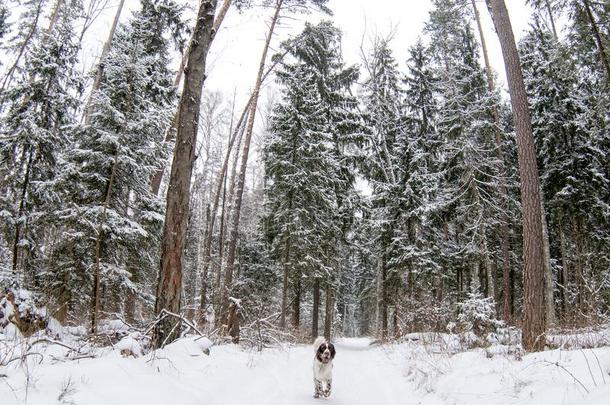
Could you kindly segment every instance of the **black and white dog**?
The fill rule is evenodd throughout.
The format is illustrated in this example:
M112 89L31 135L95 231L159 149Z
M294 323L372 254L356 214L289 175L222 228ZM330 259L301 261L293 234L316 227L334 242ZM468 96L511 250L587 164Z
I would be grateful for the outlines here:
M313 376L315 389L314 398L329 397L331 393L332 375L332 361L336 354L334 345L330 343L323 337L317 337L314 343L314 350L315 354L313 364ZM325 386L323 389L323 383Z

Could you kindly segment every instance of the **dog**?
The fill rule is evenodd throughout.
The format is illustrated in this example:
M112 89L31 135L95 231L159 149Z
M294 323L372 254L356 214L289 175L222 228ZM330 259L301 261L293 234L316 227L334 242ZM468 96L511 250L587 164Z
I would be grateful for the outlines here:
M333 360L336 353L334 345L326 340L324 337L318 337L314 342L314 351L313 370L314 390L315 388L314 398L318 398L323 397L328 398L331 393Z

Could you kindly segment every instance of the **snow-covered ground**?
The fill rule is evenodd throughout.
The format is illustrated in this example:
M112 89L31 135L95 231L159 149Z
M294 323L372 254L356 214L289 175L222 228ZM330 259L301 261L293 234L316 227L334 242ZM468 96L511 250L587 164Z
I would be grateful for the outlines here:
M33 351L45 356L31 355L24 361L14 361L0 368L0 405L23 404L41 405L54 404L117 405L135 404L158 405L176 404L185 405L295 405L314 404L324 401L339 405L410 405L470 405L489 404L608 405L610 401L610 348L578 350L556 350L520 357L506 352L511 350L499 345L486 350L478 349L455 354L423 339L392 345L371 345L369 339L341 339L336 342L337 354L334 364L333 395L327 400L314 400L311 367L313 352L312 347L303 345L264 350L259 352L232 345L213 346L208 357L204 352L205 342L188 336L155 353L136 358L121 356L120 348L100 350L95 358L64 360L68 349L57 345L37 344ZM6 350L9 342L5 341L0 344Z

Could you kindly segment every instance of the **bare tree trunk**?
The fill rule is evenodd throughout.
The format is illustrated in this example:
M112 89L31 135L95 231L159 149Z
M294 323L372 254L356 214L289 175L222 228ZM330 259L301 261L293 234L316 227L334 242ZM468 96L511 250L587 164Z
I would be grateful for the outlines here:
M284 330L286 326L286 314L288 310L288 282L290 270L290 256L291 240L289 236L286 241L285 254L283 265L283 278L282 291L281 304L280 325L280 329Z
M561 303L562 315L565 318L567 310L566 290L569 286L569 261L566 238L565 237L565 232L562 226L560 224L560 238L561 260L562 264L561 275L561 280L559 284L560 288L560 299Z
M316 339L319 333L318 327L319 321L319 313L320 291L320 281L319 277L315 277L314 281L313 290L313 297L312 320L312 341Z
M500 244L503 260L503 285L505 289L510 286L508 279L510 276L510 260L509 241L510 231L505 219L500 226ZM475 0L471 0L479 33L484 58L488 89L492 95L496 90L493 76L493 72L491 67L484 33L480 19L480 15L476 6ZM492 113L496 127L495 131L495 141L497 156L504 170L505 160L502 147L502 142L500 130L501 126L500 115L495 105L493 106ZM499 183L500 191L504 198L507 209L509 205L509 192L504 180L502 178ZM510 309L510 304L507 298L511 295L505 291L504 298L504 319L508 324L510 321L510 317L507 312L507 308Z
M602 38L601 34L598 27L591 9L589 0L582 0L586 13L591 25L591 29L599 50L600 61L605 70L606 74L607 84L610 89L610 63L608 57Z
M106 214L110 201L113 185L115 180L118 163L116 155L111 169L104 196L101 218L97 228L95 251L95 262L92 294L91 315L91 333L95 334L97 331L97 325L99 321L99 316L101 296L100 286L101 262L101 255L103 228L106 218Z
M546 322L545 317L544 274L543 230L541 216L540 184L536 158L536 153L530 114L528 108L528 102L519 57L511 24L504 0L487 0L502 49L509 87L517 137L517 147L521 185L522 215L523 224L524 278L523 328L522 343L525 350L532 351L544 350L545 345Z
M553 36L555 40L558 40L558 34L556 28L556 26L554 16L551 8L550 1L546 0L545 3L549 17L552 29Z
M253 91L252 98L244 142L240 171L237 180L236 189L235 204L232 211L232 221L229 234L229 240L227 248L227 258L224 282L224 286L222 290L221 311L222 317L226 316L226 310L228 306L228 296L232 281L235 264L240 216L249 151L251 141L259 94L262 83L267 55L272 37L278 20L283 3L283 0L276 0L275 10L267 36L260 62L255 85Z
M213 37L212 27L218 0L201 0L192 40L189 50L189 57L186 69L183 92L179 106L178 123L175 147L167 196L167 207L161 246L161 267L158 281L155 312L158 316L164 309L178 314L181 308L182 276L182 256L184 248L189 209L191 177L194 164L201 98L205 77L205 69L207 56ZM154 330L153 345L158 348L162 346L166 340L170 340L177 335L178 329L177 320L168 317L159 321Z
M232 3L232 0L224 0L213 23L212 31L211 32L210 45L221 26ZM158 195L166 166L162 165L156 172L151 179L151 190L154 195ZM182 57L180 66L176 74L174 85L178 86L180 83L191 53L190 48L188 48ZM164 142L167 143L175 139L177 131L179 108L165 134ZM195 40L194 33L190 41L191 47Z
M21 189L18 212L17 213L18 221L15 226L15 235L13 245L13 254L12 269L13 275L17 278L22 266L20 258L21 256L20 241L25 231L24 232L25 222L22 228L22 217L25 213L28 196L28 190L30 182L30 176L33 163L33 155L34 151L32 146L28 145L24 148L24 156L27 152L28 158L24 180Z
M333 305L332 290L331 285L329 280L326 287L325 302L325 315L324 332L324 336L328 342L329 340L330 342L332 325Z
M90 95L84 111L84 123L89 125L91 121L91 113L92 115L91 107L92 99L95 92L100 89L104 66L104 61L111 47L112 43L120 17L125 1L126 0L120 0L115 16L106 41L104 44L100 57Z
M292 324L294 331L298 331L300 324L300 314L301 292L301 279L297 275L294 286L294 297L293 301L292 320Z
M549 236L547 222L544 207L544 199L542 190L540 190L541 210L541 218L543 233L544 272L545 288L544 292L545 296L545 307L546 315L545 313L547 327L550 327L556 324L556 316L554 304L554 283L551 262Z
M236 139L241 130L242 124L246 116L249 109L249 102L241 116L233 132L230 137L222 168L221 169L218 174L216 189L214 196L212 209L211 210L208 224L205 235L204 244L202 272L203 282L201 292L200 310L205 310L206 304L206 298L205 298L207 287L205 280L209 268L211 257L211 249L216 216L223 187L226 183L229 159Z

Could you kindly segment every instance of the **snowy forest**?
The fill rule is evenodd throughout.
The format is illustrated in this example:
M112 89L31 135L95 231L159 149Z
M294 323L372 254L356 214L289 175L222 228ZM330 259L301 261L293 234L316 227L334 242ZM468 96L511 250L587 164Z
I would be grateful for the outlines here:
M429 0L431 10L416 41L396 48L392 27L363 35L357 64L344 61L341 28L335 24L329 0L2 0L0 8L0 335L41 336L58 343L65 330L94 346L114 344L128 333L145 351L162 348L191 333L218 343L260 348L286 343L311 343L319 334L331 339L368 336L380 343L401 341L416 333L474 333L479 347L488 333L508 329L518 334L517 343L526 353L555 348L562 333L608 327L610 316L610 5L607 0L529 0L529 29L516 41L507 9L516 6L512 0ZM226 15L261 13L260 30L264 35L247 89L206 89L208 54L226 30L240 30L238 25L222 27ZM501 46L505 73L493 68L488 51L492 43ZM104 45L94 56L86 38L103 21L95 34Z

